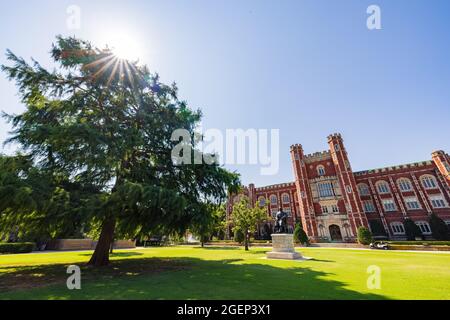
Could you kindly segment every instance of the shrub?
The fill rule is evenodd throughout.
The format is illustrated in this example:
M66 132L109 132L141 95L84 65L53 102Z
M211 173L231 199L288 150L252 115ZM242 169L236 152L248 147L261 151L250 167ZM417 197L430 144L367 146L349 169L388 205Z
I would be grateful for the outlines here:
M244 242L244 233L240 230L235 230L234 235L234 239L233 239L235 242L242 243Z
M450 233L448 227L445 222L434 213L432 213L429 218L429 222L432 233L434 239L439 240L445 241L446 240L450 240Z
M304 245L308 245L309 244L309 240L307 235L305 231L303 229L301 224L297 224L294 231L294 239L295 241Z
M32 252L34 248L35 244L33 243L0 243L0 253L6 254L27 253Z
M371 243L373 239L372 240L372 235L369 229L365 227L359 227L358 230L358 241L360 244L367 245Z
M437 246L450 246L450 241L389 241L388 243L395 245L418 245Z
M406 237L408 241L415 241L417 237L418 237L422 238L423 236L421 231L419 227L410 219L405 219L404 224L405 229Z

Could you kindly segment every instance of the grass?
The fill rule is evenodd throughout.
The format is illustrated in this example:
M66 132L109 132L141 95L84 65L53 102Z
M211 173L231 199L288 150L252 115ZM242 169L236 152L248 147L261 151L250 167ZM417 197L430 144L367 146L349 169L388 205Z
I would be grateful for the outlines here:
M95 269L83 265L89 260L91 252L71 252L6 255L0 256L0 299L225 299L229 300L240 299L258 300L263 299L450 299L450 254L441 253L378 251L344 249L300 248L303 254L314 259L306 261L290 261L270 260L264 259L267 248L252 248L250 252L245 252L241 248L199 247L167 247L118 251L112 257L111 267ZM71 264L82 266L82 290L69 291L66 286L66 267ZM367 268L372 265L381 267L381 289L371 289L367 288Z

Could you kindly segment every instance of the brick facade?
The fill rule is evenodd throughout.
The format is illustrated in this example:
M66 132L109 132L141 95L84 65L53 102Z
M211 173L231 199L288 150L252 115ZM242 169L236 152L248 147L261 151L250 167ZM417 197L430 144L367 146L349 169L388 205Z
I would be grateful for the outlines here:
M397 166L357 172L353 172L341 134L333 134L328 137L329 150L305 155L301 144L292 145L290 150L295 181L281 184L257 188L252 184L244 188L243 193L250 197L252 203L256 205L263 202L268 204L268 215L274 215L281 206L289 215L290 230L293 230L296 221L301 221L304 229L312 241L355 242L358 227L363 226L369 227L374 235L381 237L386 236L391 239L405 239L403 222L406 217L417 223L426 238L431 238L427 217L434 212L450 225L450 156L443 151L432 152L432 160ZM272 231L272 222L258 227L257 237L269 238ZM232 203L239 200L239 195L232 195L227 203L227 213L232 215Z

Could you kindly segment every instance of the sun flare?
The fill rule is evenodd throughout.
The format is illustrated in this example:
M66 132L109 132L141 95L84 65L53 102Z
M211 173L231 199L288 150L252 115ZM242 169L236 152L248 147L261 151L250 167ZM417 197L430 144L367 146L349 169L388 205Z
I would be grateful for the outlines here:
M122 34L113 34L105 39L106 43L113 53L117 58L123 60L134 61L138 60L142 58L142 51L138 42L129 35L124 33Z

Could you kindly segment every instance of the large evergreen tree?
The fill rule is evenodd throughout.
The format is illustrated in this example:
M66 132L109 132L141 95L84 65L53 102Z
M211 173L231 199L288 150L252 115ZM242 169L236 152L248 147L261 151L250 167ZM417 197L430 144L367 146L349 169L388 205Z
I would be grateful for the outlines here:
M422 233L420 229L411 219L407 218L405 218L404 221L404 225L406 237L408 241L414 241L417 239L415 238L423 237Z
M429 218L429 223L432 233L434 239L437 240L445 241L446 240L450 240L450 232L448 227L446 223L438 216L434 213L432 213Z
M50 53L57 67L54 71L48 71L35 61L31 65L8 50L7 57L11 64L2 66L2 70L17 84L22 102L26 107L26 111L18 115L5 115L15 128L9 141L19 144L26 155L37 169L55 176L62 175L70 183L78 185L81 190L90 189L95 197L79 204L81 209L88 205L91 209L89 218L101 226L98 244L89 264L99 266L109 264L109 247L115 234L132 237L140 233L184 231L198 214L204 214L203 206L208 203L221 201L226 195L227 187L238 183L237 175L228 172L216 164L178 165L173 161L172 151L179 142L170 140L175 130L186 129L194 139L194 129L201 117L201 112L191 110L186 103L178 99L176 84L169 86L160 82L158 76L149 72L146 66L117 58L108 48L102 49L95 48L88 42L74 38L58 37ZM73 217L70 207L66 214Z
M68 177L60 174L56 174L34 167L31 157L22 155L14 156L0 156L0 234L12 234L16 240L38 242L56 238L79 237L85 225L89 209L88 202L96 197L95 190L84 186L84 190L79 183L69 181Z

